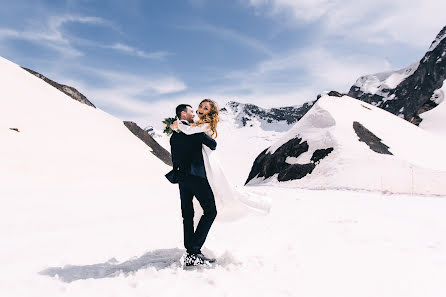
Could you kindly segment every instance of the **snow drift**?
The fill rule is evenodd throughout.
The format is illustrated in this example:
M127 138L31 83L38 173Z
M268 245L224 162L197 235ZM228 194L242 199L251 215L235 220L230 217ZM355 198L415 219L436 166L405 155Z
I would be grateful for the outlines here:
M446 186L443 182L446 178L446 159L444 155L446 144L444 140L392 114L374 106L346 96L340 98L327 96L322 96L309 112L282 138L259 155L254 163L247 181L248 184L275 184L279 181L281 185L306 188L334 188L357 189L399 193L446 195Z

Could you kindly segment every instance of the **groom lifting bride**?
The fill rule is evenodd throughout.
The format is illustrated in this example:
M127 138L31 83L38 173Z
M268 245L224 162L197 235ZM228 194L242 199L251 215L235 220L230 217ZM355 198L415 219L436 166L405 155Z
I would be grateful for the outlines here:
M215 150L217 145L216 141L206 134L202 132L189 135L182 133L177 133L173 132L170 140L173 169L171 173L174 182L178 182L179 186L181 202L181 208L183 220L184 244L187 253L184 262L184 266L193 266L202 265L215 262L215 259L211 259L204 256L201 251L203 245L213 222L216 217L217 212L213 193L206 176L206 172L202 152L202 145L207 146L210 150ZM193 123L194 112L191 106L186 104L182 104L176 107L176 115L182 125L188 126ZM194 210L192 202L194 195L203 209L203 214L195 231L194 229ZM172 130L177 129L180 124L176 122L171 126Z
M170 141L173 170L166 175L170 182L179 184L183 222L184 240L184 245L186 249L186 254L184 261L184 266L191 266L204 265L215 262L215 259L211 259L204 256L201 250L210 229L217 215L217 205L219 212L219 219L232 221L253 212L267 214L271 206L270 200L265 197L260 197L233 186L229 183L213 151L216 149L217 125L219 121L219 112L217 104L212 99L203 99L199 105L196 112L199 120L194 122L194 112L191 106L187 104L178 105L176 109L176 115L179 120L175 121L170 127L173 131ZM194 216L193 197L197 199L203 209L203 214L195 231L193 220Z

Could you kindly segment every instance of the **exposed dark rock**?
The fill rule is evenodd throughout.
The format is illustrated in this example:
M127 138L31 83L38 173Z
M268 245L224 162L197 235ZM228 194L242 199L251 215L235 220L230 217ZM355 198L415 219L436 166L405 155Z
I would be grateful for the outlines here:
M365 93L356 85L352 86L348 94L350 96L374 105L379 107L396 115L401 115L407 120L417 125L421 122L420 114L433 108L438 105L432 99L435 90L439 89L446 78L446 38L440 39L446 32L445 26L436 38L438 44L435 48L427 52L421 60L417 69L409 76L393 89L383 89L381 95L375 94Z
M73 99L92 107L95 108L95 106L81 93L74 88L69 86L60 84L50 79L39 73L27 68L23 67L21 67L25 70L29 72L39 78L43 80L57 89L69 96Z
M331 91L327 94L330 96L335 97L342 97L346 95L341 93L340 93L336 91Z
M318 164L320 160L324 158L333 151L333 148L328 148L326 149L319 149L314 152L311 158L311 161L316 164Z
M250 119L245 117L242 117L242 122L243 126L246 126L247 122L251 120Z
M166 164L170 166L172 166L171 158L171 154L153 139L153 138L149 133L145 131L141 128L135 123L130 121L124 121L125 126L136 136L152 149L152 153Z
M11 130L18 132L20 132L18 128L8 128Z
M327 95L334 97L342 97L346 95L347 94L340 93L336 91L331 91L327 93L325 92L322 94L318 94L317 97L316 101L322 97L322 96L326 94Z
M273 154L267 153L268 149L264 150L255 160L250 173L245 184L246 184L254 178L259 177L268 178L278 173L278 181L285 181L304 178L303 177L312 172L320 160L327 156L334 148L321 149L314 152L312 158L311 157L312 162L305 164L289 164L285 162L288 157L297 157L308 151L308 143L297 137L290 140L277 149Z
M389 149L389 147L381 142L381 139L379 138L361 124L360 123L355 121L353 124L353 129L354 127L355 132L359 138L359 141L366 143L369 147L372 150L377 153L393 155L388 149Z
M418 111L411 120L411 124L412 123L418 126L421 123L422 119L419 115L422 114L422 113L432 109L438 105L438 104L431 100L430 100L428 101L427 101L420 107Z
M362 104L361 105L362 107L366 109L370 110L372 109Z
M307 164L295 164L287 166L287 167L278 174L278 181L287 181L291 180L300 179L309 174L313 171L315 167L315 163L309 163Z

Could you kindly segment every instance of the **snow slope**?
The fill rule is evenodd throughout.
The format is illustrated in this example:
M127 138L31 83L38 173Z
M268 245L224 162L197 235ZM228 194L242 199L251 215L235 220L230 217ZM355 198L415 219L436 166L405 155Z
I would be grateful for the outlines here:
M335 188L358 189L396 193L409 193L446 195L446 187L442 181L446 180L446 160L444 153L446 146L445 139L432 134L386 111L347 96L341 98L327 96L323 96L305 116L283 137L266 151L266 155L272 155L287 142L297 137L307 142L309 146L308 150L296 157L288 157L285 162L289 164L312 164L310 159L316 150L333 148L333 151L317 163L314 170L302 178L280 183L285 186L308 188ZM361 142L354 128L354 122L358 122L380 139L382 143L388 147L392 155L379 153L372 151L365 142ZM277 184L278 175L267 178L255 178L250 184L262 183ZM294 152L289 151L287 156L291 156ZM261 163L257 166L261 168L265 163Z
M41 186L57 184L74 184L79 185L103 181L120 183L125 182L121 177L126 176L128 180L143 181L156 186L158 181L150 181L151 171L162 172L169 168L152 156L147 147L138 139L130 133L121 121L103 112L79 103L5 59L1 58L0 62L2 99L1 103L0 130L2 141L1 151L3 164L0 169L0 175L3 182L9 186L33 184ZM17 128L19 132L9 129Z

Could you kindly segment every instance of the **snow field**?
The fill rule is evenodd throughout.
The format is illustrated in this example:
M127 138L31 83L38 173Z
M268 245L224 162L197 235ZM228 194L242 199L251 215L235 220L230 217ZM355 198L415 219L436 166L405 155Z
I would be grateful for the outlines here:
M268 217L249 217L238 222L214 225L205 246L205 253L216 255L219 265L214 269L195 271L183 271L177 262L182 249L182 230L176 198L161 192L156 199L166 198L160 207L149 198L144 199L146 192L139 189L126 197L137 197L127 203L103 205L93 203L87 213L75 207L71 215L66 215L64 203L52 205L50 217L47 206L21 208L22 220L9 220L9 226L1 229L2 238L8 238L5 252L1 252L3 267L0 275L2 282L0 293L4 296L175 296L182 294L193 296L238 296L242 295L267 296L273 294L279 296L325 296L329 294L341 296L437 296L444 291L442 276L446 271L445 234L446 220L443 214L446 200L438 198L401 196L349 191L316 191L258 187L254 191L274 196L274 208ZM80 279L70 282L38 274L48 267L63 267L76 264L86 271L89 265L107 262L112 257L118 263L134 259L141 262L134 270L96 279ZM162 256L170 265L161 269L143 259L144 253L167 250ZM107 195L112 201L122 195L115 190ZM73 193L61 196L74 201ZM20 208L16 206L7 210L11 212ZM46 196L60 193L40 193Z

